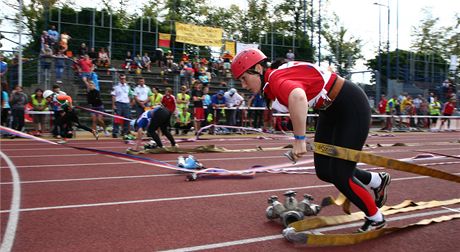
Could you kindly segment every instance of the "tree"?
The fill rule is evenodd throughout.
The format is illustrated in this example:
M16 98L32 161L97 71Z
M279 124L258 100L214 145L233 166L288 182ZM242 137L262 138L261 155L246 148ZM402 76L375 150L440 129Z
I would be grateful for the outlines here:
M347 31L348 31L343 25L339 24L339 18L334 12L332 22L334 23L333 27L338 27L338 30L332 29L329 24L331 21L325 24L321 34L326 40L328 44L328 50L330 53L328 57L330 62L335 62L337 66L338 73L342 75L346 75L349 71L355 64L357 60L363 58L361 52L362 42L359 38L355 38L352 36L348 36Z
M430 9L423 9L424 17L420 22L420 27L413 27L411 35L414 38L411 47L411 49L417 52L424 53L430 53L437 52L441 51L443 34L442 34L440 28L439 30L438 24L439 18L433 18L431 14Z

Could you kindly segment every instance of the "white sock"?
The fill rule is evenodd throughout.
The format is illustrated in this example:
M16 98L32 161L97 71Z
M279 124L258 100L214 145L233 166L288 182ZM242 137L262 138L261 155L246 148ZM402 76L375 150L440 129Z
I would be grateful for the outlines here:
M383 221L383 216L379 209L378 209L376 213L372 216L366 218L370 220L371 220L375 222L379 222Z
M373 189L379 187L381 185L382 181L382 180L379 174L374 172L370 172L371 174L371 180L368 185L369 187Z

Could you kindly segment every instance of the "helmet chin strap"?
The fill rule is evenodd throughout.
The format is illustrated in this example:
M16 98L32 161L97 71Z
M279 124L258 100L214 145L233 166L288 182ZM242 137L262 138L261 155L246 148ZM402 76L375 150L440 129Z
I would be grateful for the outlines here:
M264 79L264 73L260 74L259 73L260 81L260 86L259 91L262 97L264 97L264 95L263 88L265 84Z

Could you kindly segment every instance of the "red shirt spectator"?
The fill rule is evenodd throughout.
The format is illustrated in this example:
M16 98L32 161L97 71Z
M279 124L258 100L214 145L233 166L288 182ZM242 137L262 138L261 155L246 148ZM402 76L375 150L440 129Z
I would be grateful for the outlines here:
M386 96L382 95L381 99L378 105L378 110L380 114L385 114L386 112L386 107L388 100L384 97Z
M80 72L85 73L91 73L93 69L93 65L92 61L87 54L80 59L78 61L78 66L80 70Z
M444 116L451 116L453 114L455 107L455 100L451 99L451 101L449 101L445 103L444 103L443 107L443 111L442 112Z
M165 93L165 94L163 97L161 102L163 106L164 106L172 113L174 113L176 109L176 102L175 98L172 94L172 90L171 88L166 88Z

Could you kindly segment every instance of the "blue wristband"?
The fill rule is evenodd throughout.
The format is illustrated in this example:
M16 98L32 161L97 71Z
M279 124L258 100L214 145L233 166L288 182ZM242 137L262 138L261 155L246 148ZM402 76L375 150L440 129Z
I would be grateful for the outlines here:
M304 140L307 138L303 135L294 135L295 140Z

